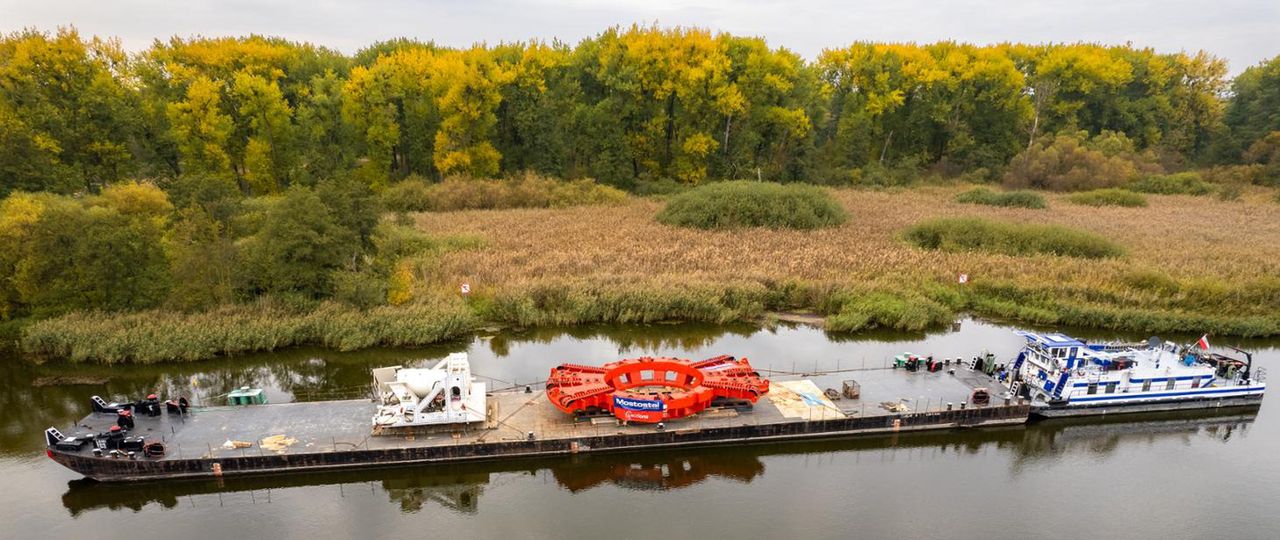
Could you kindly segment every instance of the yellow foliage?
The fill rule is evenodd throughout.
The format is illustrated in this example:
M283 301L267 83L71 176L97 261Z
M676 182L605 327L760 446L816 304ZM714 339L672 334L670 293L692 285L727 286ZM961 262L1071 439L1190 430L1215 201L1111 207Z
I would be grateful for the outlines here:
M14 243L25 228L37 222L45 207L42 196L23 192L15 192L0 202L0 238L6 246L17 247Z
M129 215L151 217L161 217L166 216L173 210L173 206L165 192L150 182L129 181L113 184L104 188L94 204L112 208L123 214Z
M414 277L412 261L405 259L398 262L390 277L387 294L387 302L391 305L396 306L401 305L411 300L413 296Z

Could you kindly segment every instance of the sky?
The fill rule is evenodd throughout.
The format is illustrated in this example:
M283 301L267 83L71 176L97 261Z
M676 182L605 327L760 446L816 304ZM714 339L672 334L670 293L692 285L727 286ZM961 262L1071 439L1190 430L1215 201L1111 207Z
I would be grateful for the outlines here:
M1051 2L1030 0L845 0L812 0L791 2L776 0L597 0L321 0L299 1L269 0L0 0L0 30L9 32L28 27L49 30L70 24L86 34L119 37L127 49L137 51L169 36L266 34L319 44L350 53L370 43L394 37L412 37L451 46L542 39L575 43L613 25L656 24L663 26L693 26L740 35L763 36L773 46L786 47L814 60L824 48L840 47L855 41L903 41L930 42L947 39L982 44L1009 41L1130 43L1164 52L1205 50L1228 61L1232 74L1280 53L1280 0L1084 0Z

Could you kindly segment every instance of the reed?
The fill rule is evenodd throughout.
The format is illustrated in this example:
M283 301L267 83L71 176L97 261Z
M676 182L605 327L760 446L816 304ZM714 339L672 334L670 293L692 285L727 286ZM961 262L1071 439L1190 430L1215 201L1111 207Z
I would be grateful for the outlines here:
M1144 207L1148 205L1147 199L1139 193L1117 188L1105 188L1072 194L1067 198L1072 203L1096 207L1107 206L1114 206L1130 208Z
M899 191L835 190L829 192L852 217L843 225L806 231L764 228L701 230L661 225L652 219L663 207L662 201L639 199L605 210L591 207L463 213L453 217L417 214L418 226L435 234L470 234L485 240L484 248L448 253L426 272L430 281L447 284L468 281L478 294L495 299L501 310L480 312L482 318L523 325L615 320L693 319L715 321L783 310L806 310L828 316L828 327L840 329L875 326L909 327L964 312L1019 321L1094 326L1113 324L1134 309L1154 316L1133 319L1127 325L1169 329L1172 321L1207 325L1204 331L1257 335L1280 334L1280 322L1266 315L1280 311L1280 296L1272 296L1271 275L1280 274L1280 206L1260 198L1231 203L1211 199L1152 195L1147 208L1100 207L1089 212L1050 212L1014 207L978 207L954 202L962 187L930 186ZM998 221L1054 226L1100 237L1124 249L1125 256L1088 259L1086 264L1054 255L1017 255L981 250L925 250L901 242L901 230L933 218L968 218L977 214ZM896 304L916 316L867 316L875 306ZM891 296L849 307L844 321L836 316L858 297L875 293ZM971 276L967 286L956 283L960 272Z
M904 238L911 243L925 249L949 251L977 251L1014 256L1038 255L1043 254L1087 258L1103 258L1118 257L1124 254L1123 248L1102 236L1057 225L1040 225L1005 222L973 217L958 218L940 218L924 221L905 230Z
M362 310L335 302L324 302L311 309L299 310L268 298L250 304L225 306L209 311L193 314L161 310L122 314L81 312L35 323L25 329L21 341L22 348L30 353L68 359L75 362L119 363L123 362L144 363L201 360L218 356L257 351L268 351L297 345L314 344L345 350L379 346L405 346L429 344L465 335L477 326L473 313L459 302L427 302Z
M1023 190L998 192L987 188L977 188L961 193L955 197L955 202L1002 207L1015 207L1037 209L1042 209L1047 207L1045 199L1041 194L1031 191Z
M962 312L1019 323L1097 327L1152 334L1176 331L1248 336L1280 335L1280 260L1280 206L1260 196L1227 203L1212 197L1150 195L1147 208L1100 207L1086 212L1054 212L1012 207L980 207L954 202L962 187L930 186L898 191L833 190L828 193L853 217L843 225L811 230L754 228L712 231L668 226L654 221L663 201L635 197L617 206L414 213L415 224L433 237L466 239L457 249L438 249L433 256L411 258L405 271L412 276L410 301L402 306L360 310L339 304L290 306L275 300L188 314L162 310L131 314L76 314L36 323L23 332L22 345L30 352L97 362L192 360L313 342L344 349L376 345L419 345L462 335L481 325L538 326L676 320L717 322L756 321L775 311L808 311L825 316L830 331L847 331L876 327L919 329L944 323ZM1097 236L1124 247L1125 256L1088 259L1039 254L1017 255L981 249L947 250L920 249L902 241L902 230L932 219L973 217L980 214L989 221L1064 228ZM471 299L458 298L459 283L471 284ZM967 285L956 282L960 273L970 276Z
M399 212L432 211L441 212L474 209L541 208L558 208L583 205L604 205L619 204L627 199L626 193L615 188L597 183L591 179L559 180L529 173L498 180L451 177L439 183L430 183L418 177L411 177L389 186L382 194L383 203L391 210Z
M732 229L758 227L807 230L837 226L849 219L846 210L821 188L799 184L783 184L747 181L733 181L707 184L671 197L666 206L656 217L659 222L670 225L702 229Z
M1206 195L1214 191L1214 185L1202 180L1200 173L1194 172L1184 172L1175 174L1159 175L1152 175L1131 183L1124 188L1139 193L1160 194Z

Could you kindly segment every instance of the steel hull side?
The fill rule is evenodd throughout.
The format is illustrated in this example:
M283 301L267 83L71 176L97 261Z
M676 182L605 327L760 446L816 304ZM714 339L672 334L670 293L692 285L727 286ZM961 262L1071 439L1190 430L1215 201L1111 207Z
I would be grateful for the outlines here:
M1031 413L1033 417L1048 418L1074 417L1185 410L1213 410L1225 408L1260 407L1263 394L1218 398L1203 398L1145 402L1054 406L1034 406Z

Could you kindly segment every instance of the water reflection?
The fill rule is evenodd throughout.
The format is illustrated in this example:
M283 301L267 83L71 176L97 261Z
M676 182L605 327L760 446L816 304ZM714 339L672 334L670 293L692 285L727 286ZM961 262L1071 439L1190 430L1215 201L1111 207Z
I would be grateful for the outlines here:
M1177 507L1180 493L1204 489L1220 500L1273 500L1280 473L1273 460L1280 437L1276 419L1233 414L1205 415L1181 413L1047 422L1021 427L623 454L582 455L562 458L140 484L102 484L72 479L72 474L44 457L41 433L47 426L67 426L87 412L91 394L114 399L136 398L151 392L187 395L201 402L219 403L223 392L244 385L266 388L270 402L358 398L367 394L370 367L426 364L453 352L468 351L474 372L498 388L540 383L552 366L564 362L598 363L621 357L654 354L702 357L724 354L748 356L761 371L821 371L875 366L904 351L958 357L989 350L1001 357L1015 355L1022 342L1004 326L965 319L958 329L913 335L886 331L837 336L805 326L631 325L509 332L419 349L383 349L346 353L306 348L197 363L138 366L31 365L13 357L0 361L0 476L32 486L30 494L0 496L0 518L22 531L43 531L52 523L69 533L92 534L121 511L148 514L134 525L153 532L206 519L200 537L225 537L237 522L293 517L297 526L338 514L370 526L387 526L386 514L419 515L496 534L510 526L527 526L529 512L542 516L568 507L593 509L601 517L633 496L673 516L696 504L728 519L717 526L733 528L736 506L717 500L752 501L776 520L823 524L835 532L876 526L897 511L890 498L930 499L953 512L895 520L900 524L932 519L938 531L965 525L963 500L975 488L997 496L982 507L1008 507L1045 521L1060 515L1027 502L1033 493L1052 492L1089 499L1075 502L1119 508L1138 497L1165 498L1156 508ZM1280 357L1275 341L1236 341L1230 344L1252 348L1263 367ZM835 512L777 495L802 492L847 505ZM1200 476L1175 474L1185 468L1216 478L1256 476L1261 482L1207 484ZM1149 494L1147 482L1109 483L1117 475L1159 479ZM1147 337L1103 332L1087 334L1091 338L1134 340ZM1141 523L1142 532L1172 519L1161 515ZM599 517L598 531L614 531L614 518ZM833 376L819 385L837 387L842 376ZM1104 495L1091 485L1086 482L1110 486ZM908 537L930 537L924 530Z

